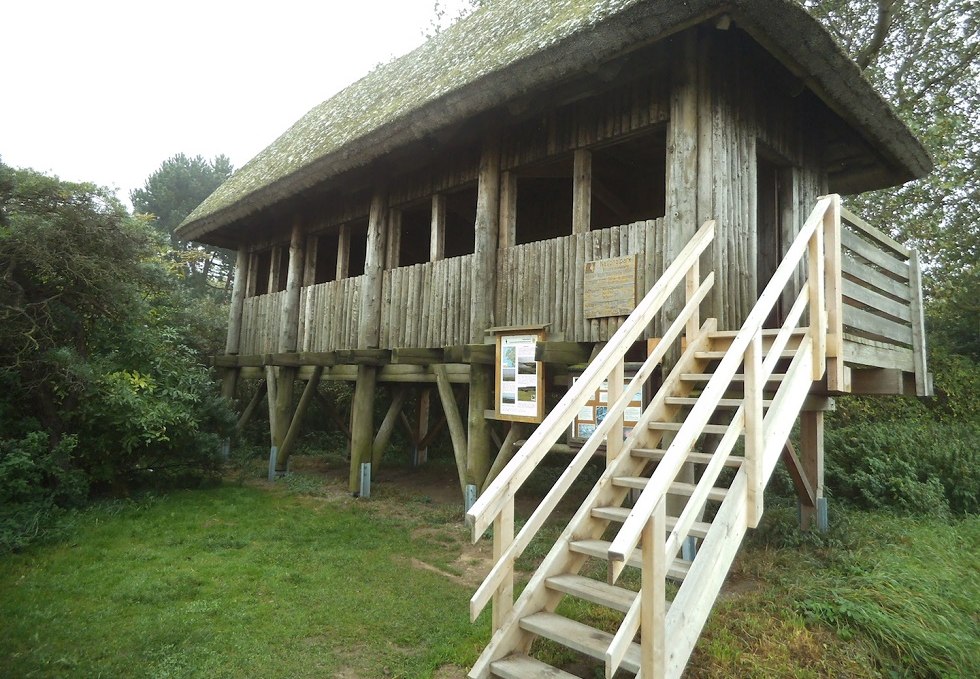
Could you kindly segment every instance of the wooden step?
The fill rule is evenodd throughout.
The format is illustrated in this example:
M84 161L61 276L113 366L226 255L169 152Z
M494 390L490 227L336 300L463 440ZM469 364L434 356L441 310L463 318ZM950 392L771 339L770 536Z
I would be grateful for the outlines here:
M709 333L709 338L714 339L734 339L740 331L738 330L717 330ZM768 328L762 330L762 334L763 338L768 338L775 337L781 330L777 328ZM807 332L807 328L796 328L791 332L791 336L802 337Z
M680 430L684 422L659 422L655 421L649 423L649 429L659 431L667 431L676 432ZM702 428L702 433L715 434L723 434L727 433L728 425L722 424L707 424Z
M706 383L713 377L713 373L682 373L680 377L681 381L691 382ZM786 373L773 373L768 377L767 382L781 382L786 377ZM732 382L740 382L744 381L744 374L737 374L732 377Z
M663 458L666 453L666 449L653 449L635 448L631 450L631 454L635 457L659 461ZM703 464L708 464L714 456L712 454L696 451L688 452L687 461ZM735 467L740 467L744 461L744 457L730 456L724 462L724 466Z
M566 647L601 661L605 660L605 655L613 639L613 635L554 613L540 612L522 618L520 622L521 628L538 635L552 640ZM640 648L638 644L632 643L626 653L621 666L629 672L638 673L640 665Z
M645 488L650 479L647 477L631 477L624 476L620 477L614 477L613 484L620 487L632 488L641 490ZM668 493L676 495L688 496L692 495L696 486L693 484L678 482L674 482L669 487ZM727 488L712 488L708 494L708 499L719 502L724 500L727 494Z
M607 541L596 539L587 539L570 542L569 547L573 552L605 560L608 556L608 550L611 543ZM676 558L668 569L667 576L674 580L683 580L689 569L691 563ZM627 565L638 568L642 567L642 555L638 547L627 561Z
M700 352L695 352L695 358L699 360L720 360L725 357L728 352L726 351L704 351ZM780 358L785 359L790 359L794 357L796 352L795 350L785 350L780 353ZM768 352L764 352L764 356L768 357Z
M591 513L593 517L623 523L631 510L627 507L597 507L592 509ZM694 522L688 534L702 539L706 536L707 532L710 527L710 523L700 522ZM666 519L667 529L672 531L677 521L677 517L668 516Z
M502 679L579 679L579 678L552 666L525 655L519 654L513 654L491 664L491 674Z
M688 406L692 406L698 401L697 397L667 397L664 401L669 405ZM719 400L717 408L739 408L743 403L745 399L734 398L724 398ZM773 401L770 400L763 400L763 407L769 407Z
M629 610L637 594L636 592L587 577L574 574L561 574L546 579L547 587L605 607L625 613Z

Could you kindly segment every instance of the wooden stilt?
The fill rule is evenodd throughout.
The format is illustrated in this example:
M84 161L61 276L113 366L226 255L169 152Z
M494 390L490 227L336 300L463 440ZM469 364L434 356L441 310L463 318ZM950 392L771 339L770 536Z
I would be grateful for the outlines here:
M465 488L468 482L466 458L467 452L466 432L461 419L454 394L444 365L433 365L432 369L436 377L438 390L449 428L460 483L461 493L465 498Z
M468 407L468 415L467 452L466 456L468 481L479 488L483 486L490 468L492 447L490 429L490 424L485 416L485 411L492 407L493 379L493 370L492 366L471 365Z
M360 463L365 462L370 462L373 454L374 422L373 413L377 374L376 366L359 365L357 369L357 376L351 413L351 459L350 464L349 487L350 492L354 494L359 493L359 485Z
M416 464L420 465L427 462L428 450L428 445L423 446L421 442L425 441L429 432L429 415L431 396L431 389L425 388L420 391L418 398L418 402L416 412L416 425L415 429L417 436L415 442L415 452L414 459Z
M236 433L240 433L252 418L267 391L267 384L264 380L260 384L244 409L235 427Z
M372 474L376 474L388 445L409 392L406 386L396 388L394 392L390 406L374 439L371 458L372 468Z
M511 425L505 438L501 445L497 455L487 474L486 478L480 488L481 491L489 485L512 458L516 449L515 443L523 437L526 430L522 423L514 422Z
M813 492L814 502L812 507L801 501L801 528L807 529L812 527L816 522L818 528L825 529L818 509L824 500L824 411L803 411L800 415L801 462L802 466Z
M303 417L316 390L323 372L323 366L316 366L313 370L313 374L307 382L282 443L278 449L277 468L285 469L286 463L293 447L300 433Z

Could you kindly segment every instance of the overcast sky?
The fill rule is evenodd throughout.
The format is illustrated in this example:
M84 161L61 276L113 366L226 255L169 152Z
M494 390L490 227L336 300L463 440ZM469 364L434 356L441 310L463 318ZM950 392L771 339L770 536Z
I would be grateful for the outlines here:
M0 63L4 63L0 95L0 157L6 165L32 168L75 181L90 181L117 189L119 197L128 202L128 191L139 186L167 158L179 152L210 158L223 152L237 168L243 165L315 105L367 73L375 65L417 47L434 16L435 0L272 0L264 2L219 0L83 0L27 0L0 3ZM454 13L463 0L448 0Z

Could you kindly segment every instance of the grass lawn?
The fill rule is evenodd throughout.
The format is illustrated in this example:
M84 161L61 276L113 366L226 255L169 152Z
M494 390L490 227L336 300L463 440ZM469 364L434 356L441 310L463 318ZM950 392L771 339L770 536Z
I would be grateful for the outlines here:
M229 486L98 506L80 515L69 540L0 558L0 677L336 677L347 679L386 677L462 677L489 636L486 613L475 626L467 622L468 599L489 567L489 541L470 546L463 526L452 468L441 478L404 474L400 481L377 485L371 500L354 500L341 490L344 480L326 481L322 475L298 474L275 486ZM760 529L749 536L696 649L686 676L690 679L733 677L975 677L980 663L980 520L903 519L880 514L835 512L830 535L807 538L794 529L795 510L781 510L773 502ZM540 644L545 658L585 677L601 676L563 649ZM617 623L604 609L568 600L561 605L602 628ZM547 549L544 539L517 563L528 572ZM543 533L554 537L561 526L549 526Z
M249 487L227 486L210 490L177 493L140 502L107 505L84 513L70 542L36 549L0 560L0 677L429 677L440 664L471 664L488 634L488 623L470 625L467 615L472 586L463 576L468 564L459 557L466 535L457 509L408 498L356 502L338 492L327 498Z

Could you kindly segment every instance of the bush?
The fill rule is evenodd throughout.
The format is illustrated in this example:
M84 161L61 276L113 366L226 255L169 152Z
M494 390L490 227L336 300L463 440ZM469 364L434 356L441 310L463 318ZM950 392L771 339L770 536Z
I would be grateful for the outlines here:
M895 422L857 424L837 429L828 429L826 436L826 485L833 496L844 499L859 507L874 509L890 509L901 513L938 515L953 514L975 514L980 512L980 455L976 447L980 437L980 426L973 423L946 423L914 420L906 423Z

